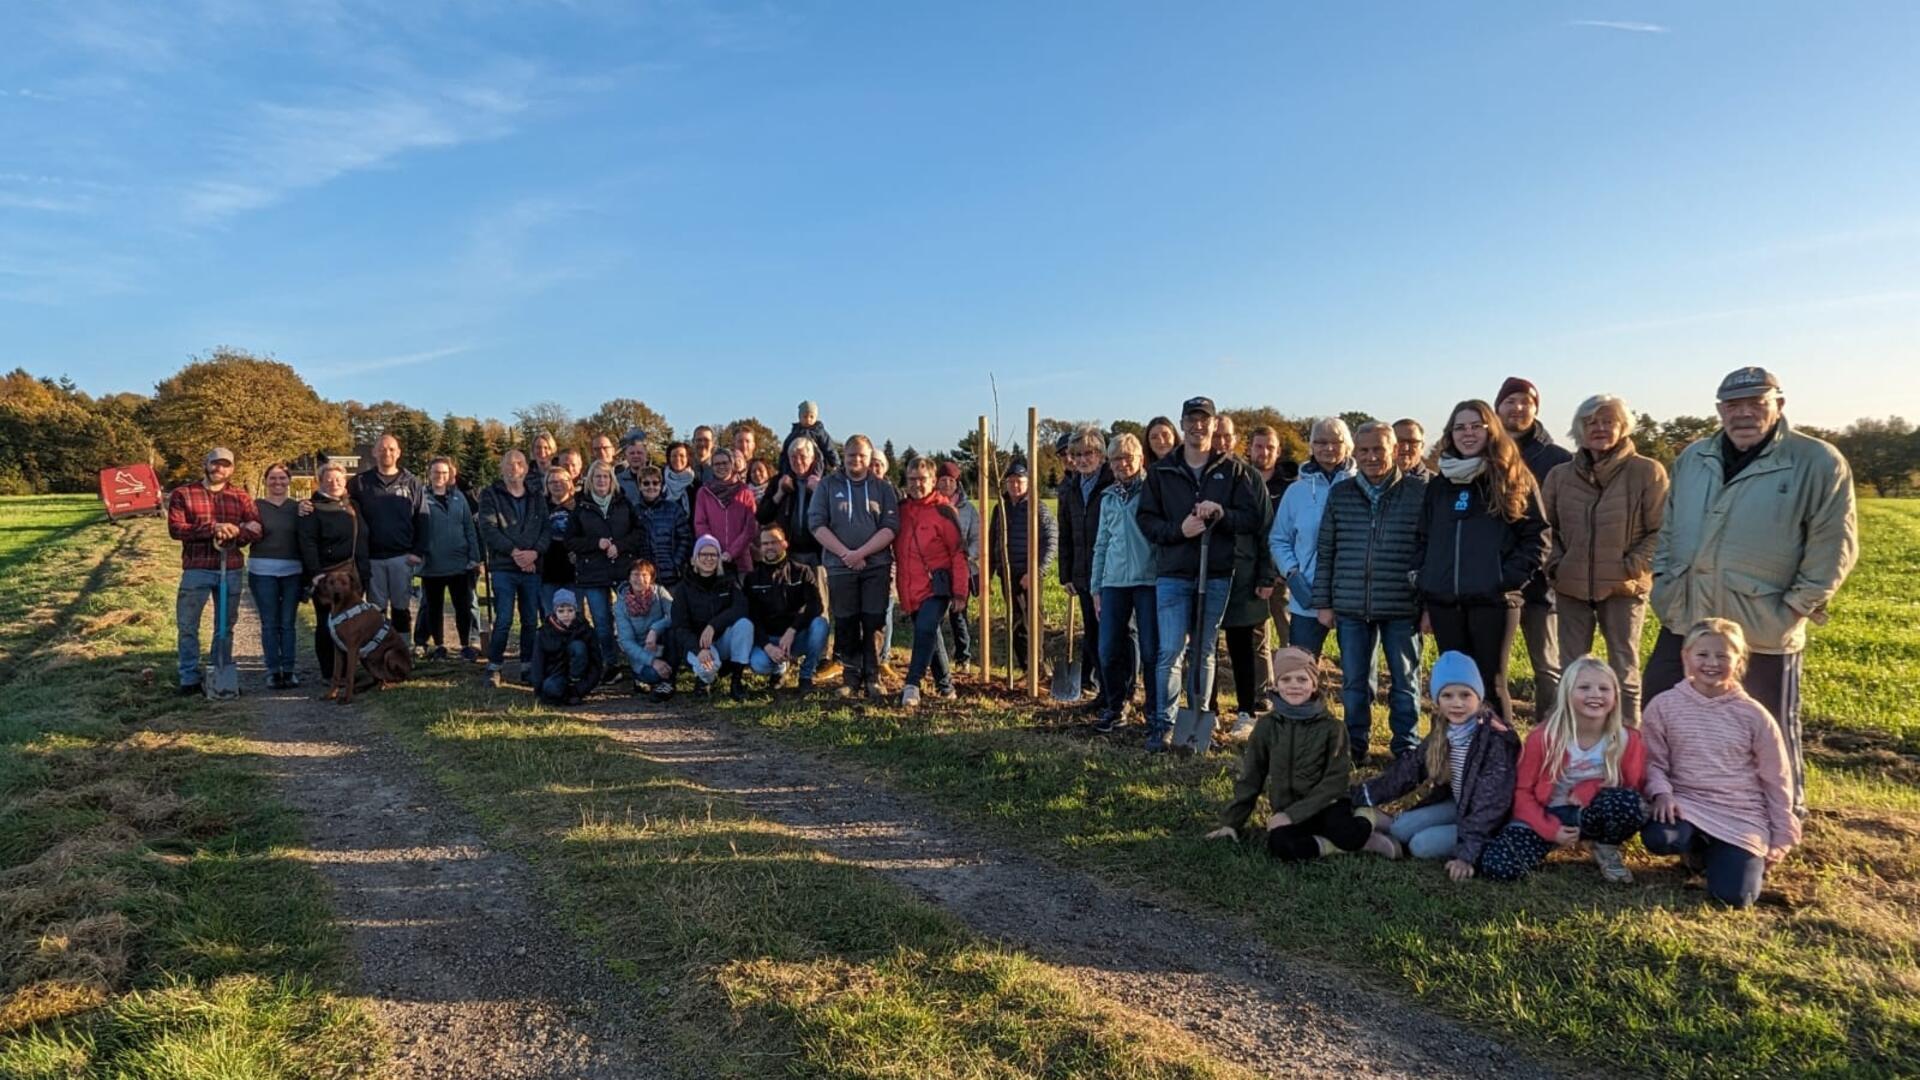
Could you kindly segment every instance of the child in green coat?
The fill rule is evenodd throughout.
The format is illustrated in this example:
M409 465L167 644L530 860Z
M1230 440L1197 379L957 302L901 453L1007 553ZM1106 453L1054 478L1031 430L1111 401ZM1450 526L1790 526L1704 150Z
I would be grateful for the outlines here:
M1348 792L1352 765L1345 726L1333 717L1319 689L1317 660L1302 648L1288 647L1273 658L1278 705L1257 722L1245 749L1232 803L1222 813L1222 825L1207 835L1209 839L1231 839L1248 820L1263 789L1273 812L1267 822L1267 846L1270 856L1287 861L1307 860L1338 851L1373 850L1390 858L1397 857L1399 848L1384 832L1377 837L1368 819L1356 816Z

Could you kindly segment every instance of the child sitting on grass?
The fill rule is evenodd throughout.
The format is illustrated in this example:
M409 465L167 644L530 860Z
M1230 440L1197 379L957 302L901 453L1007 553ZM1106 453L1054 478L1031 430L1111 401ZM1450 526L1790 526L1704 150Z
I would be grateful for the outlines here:
M536 694L542 703L558 705L577 705L600 681L604 663L597 636L587 620L579 618L576 597L570 589L561 588L554 593L552 611L536 635L531 677Z
M1354 789L1353 799L1376 825L1389 828L1392 838L1405 846L1415 859L1447 859L1446 870L1454 882L1472 877L1486 845L1506 821L1512 804L1518 739L1496 711L1484 702L1484 683L1476 663L1464 653L1449 650L1437 659L1430 674L1430 690L1438 713L1422 746L1401 753L1382 774ZM1415 807L1395 817L1373 809L1425 786L1428 791Z
M1630 883L1633 879L1621 856L1619 845L1639 831L1648 818L1645 800L1646 748L1640 733L1624 725L1619 680L1606 663L1588 654L1571 663L1563 672L1552 714L1527 736L1520 754L1512 820L1488 845L1480 861L1481 874L1493 880L1514 881L1537 869L1555 847L1571 847L1584 839L1592 843L1592 855L1607 882Z
M1786 745L1771 715L1740 684L1748 654L1742 629L1731 621L1716 618L1698 621L1685 635L1682 651L1686 680L1652 699L1643 713L1642 731L1647 743L1647 792L1654 797L1651 819L1640 833L1647 850L1655 855L1680 855L1688 871L1704 873L1707 891L1715 900L1737 907L1751 906L1759 896L1765 870L1780 861L1801 838L1801 824L1792 810Z
M1398 855L1397 845L1382 833L1376 837L1368 820L1355 816L1352 802L1346 795L1351 764L1345 727L1333 717L1319 689L1317 660L1301 648L1285 648L1273 657L1278 705L1257 721L1245 748L1232 803L1222 812L1223 825L1207 834L1208 839L1229 839L1247 822L1263 788L1274 813L1268 818L1267 847L1270 856L1287 861L1309 860L1338 851L1374 850L1391 858Z

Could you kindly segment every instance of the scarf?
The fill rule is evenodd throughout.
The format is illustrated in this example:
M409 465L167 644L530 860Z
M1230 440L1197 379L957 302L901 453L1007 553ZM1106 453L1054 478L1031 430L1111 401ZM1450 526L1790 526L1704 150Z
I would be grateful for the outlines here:
M751 484L746 485L746 489L752 494L757 505L765 499L769 484L757 484L759 485Z
M599 509L603 516L608 514L613 493L611 491L604 497L589 492L589 496L594 505Z
M1484 455L1464 459L1442 454L1438 463L1442 474L1449 480L1458 484L1466 484L1475 481L1485 472L1487 460Z
M655 588L651 586L643 590L635 590L630 586L626 591L625 608L630 617L643 618L647 616L655 600Z
M1599 455L1584 447L1578 452L1576 470L1599 487L1605 487L1624 464L1627 458L1636 454L1636 448L1631 436L1623 439L1611 449Z
M1779 421L1750 448L1744 452L1738 449L1724 430L1719 437L1723 468L1723 483L1730 483L1743 471L1754 463L1774 442L1779 432Z
M746 485L738 481L716 479L702 487L719 501L722 506L729 506Z
M663 495L667 500L684 501L684 494L695 480L696 475L692 469L675 471L669 468L663 471Z

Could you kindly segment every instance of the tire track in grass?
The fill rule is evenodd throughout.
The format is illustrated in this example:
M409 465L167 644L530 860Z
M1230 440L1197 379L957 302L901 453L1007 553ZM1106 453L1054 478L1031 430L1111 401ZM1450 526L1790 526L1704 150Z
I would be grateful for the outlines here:
M1079 873L1003 850L944 822L909 799L886 792L844 767L706 714L699 723L682 713L609 703L583 711L648 759L667 766L758 816L783 824L833 856L893 878L982 934L1058 966L1110 1001L1157 1016L1190 1032L1210 1051L1261 1076L1526 1077L1553 1075L1547 1067L1417 1006L1354 984L1352 978L1274 955L1247 934L1219 920L1168 910Z

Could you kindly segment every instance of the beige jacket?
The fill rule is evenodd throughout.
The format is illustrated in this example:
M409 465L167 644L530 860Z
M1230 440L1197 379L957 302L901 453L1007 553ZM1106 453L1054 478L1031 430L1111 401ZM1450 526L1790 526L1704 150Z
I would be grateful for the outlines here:
M1675 462L1664 524L1653 561L1652 606L1666 628L1681 634L1698 619L1723 616L1741 625L1753 652L1774 654L1798 652L1805 647L1807 616L1823 609L1844 581L1858 557L1857 519L1850 467L1836 448L1821 440L1793 432L1784 417L1762 454L1729 484L1723 481L1722 436L1717 432L1690 445Z
M1551 545L1546 568L1556 592L1579 601L1600 601L1616 596L1645 597L1651 585L1653 557L1662 525L1669 484L1666 470L1656 461L1638 454L1630 437L1598 461L1584 448L1569 462L1553 467L1542 486L1542 499L1550 530Z

